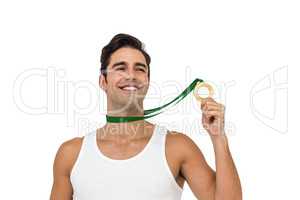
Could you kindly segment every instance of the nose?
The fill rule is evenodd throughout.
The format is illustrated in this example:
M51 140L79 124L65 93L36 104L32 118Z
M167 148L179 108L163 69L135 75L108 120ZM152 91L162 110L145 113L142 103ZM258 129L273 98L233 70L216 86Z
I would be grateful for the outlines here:
M136 79L136 75L134 70L132 68L128 68L126 75L126 79L131 79L129 80L133 79Z

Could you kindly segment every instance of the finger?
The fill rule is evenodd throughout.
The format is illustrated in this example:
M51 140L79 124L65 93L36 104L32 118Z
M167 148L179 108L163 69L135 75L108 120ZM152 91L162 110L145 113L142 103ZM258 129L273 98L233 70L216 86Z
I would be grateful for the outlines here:
M206 100L202 100L201 103L201 110L207 103L207 101Z
M223 104L215 102L210 101L206 101L206 105L212 105L225 106Z
M225 107L223 105L219 104L210 104L212 105L205 104L202 109L203 110L215 110L224 111L225 109Z
M217 103L212 97L209 97L205 98L206 101L209 102Z
M220 106L214 105L208 105L210 106L205 105L202 110L204 111L208 111L217 110L215 111L220 110L221 112L221 110Z
M213 116L220 117L224 114L222 112L218 111L206 111L202 113L206 116L204 117L207 117Z
M221 104L208 103L204 105L203 108L203 109L207 109L210 110L210 108L217 108L219 110L224 111L225 110L225 106L222 104Z
M215 106L219 105L221 105L215 102L208 101L207 100L206 105L217 105Z
M200 103L202 103L202 105L222 105L220 104L219 103L208 100L204 100Z
M210 99L206 98L202 100L201 103L201 108L202 108L209 105L216 105L216 103L212 102Z

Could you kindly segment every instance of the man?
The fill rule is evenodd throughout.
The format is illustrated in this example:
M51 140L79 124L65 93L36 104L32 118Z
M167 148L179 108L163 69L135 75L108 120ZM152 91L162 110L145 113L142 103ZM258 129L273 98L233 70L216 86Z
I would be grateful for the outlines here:
M204 200L238 200L242 199L241 185L237 171L230 153L226 135L224 131L224 106L218 103L211 98L207 98L201 102L202 116L202 124L210 136L214 148L216 163L216 172L211 169L197 145L186 134L168 130L163 126L151 123L145 120L117 123L108 122L102 127L82 137L77 137L63 143L58 150L55 159L53 168L54 180L51 193L51 200L69 200L73 198L80 200L112 199L145 200L176 200L181 198L182 189L186 180L196 198ZM150 57L146 52L141 42L135 37L125 34L118 34L102 49L101 62L101 74L99 78L99 85L105 92L107 96L107 116L144 116L143 100L148 90L150 75Z

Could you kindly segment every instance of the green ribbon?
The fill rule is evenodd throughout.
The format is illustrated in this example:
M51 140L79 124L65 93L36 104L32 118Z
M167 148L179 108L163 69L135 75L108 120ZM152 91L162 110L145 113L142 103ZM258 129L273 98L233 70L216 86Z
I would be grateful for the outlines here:
M165 104L165 105L155 108L147 110L144 110L144 116L125 116L127 117L120 116L112 116L106 115L106 118L107 122L116 123L128 122L133 121L141 120L149 118L157 115L163 112L161 110L174 102L175 102L174 106L175 105L188 95L194 89L198 82L203 82L203 80L196 78L185 90L174 99L168 103ZM162 112L159 112L160 111Z

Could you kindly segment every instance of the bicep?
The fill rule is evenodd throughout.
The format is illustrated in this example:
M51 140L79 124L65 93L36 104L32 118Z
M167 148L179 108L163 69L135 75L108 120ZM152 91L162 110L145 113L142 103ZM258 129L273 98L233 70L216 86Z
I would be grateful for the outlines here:
M73 192L69 176L70 170L70 168L68 158L68 148L66 144L62 144L58 150L54 160L53 169L53 183L51 191L50 200L71 200Z
M54 180L51 192L50 200L71 200L72 198L72 193L73 193L71 184L70 183L69 178L66 176L57 176Z
M216 180L215 177L215 173L211 167L207 163L202 153L198 147L193 141L192 139L185 135L183 140L184 144L184 160L181 167L181 172L185 178L189 186L196 197L201 199L206 200L214 199L215 185Z

